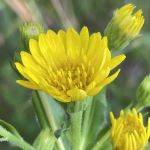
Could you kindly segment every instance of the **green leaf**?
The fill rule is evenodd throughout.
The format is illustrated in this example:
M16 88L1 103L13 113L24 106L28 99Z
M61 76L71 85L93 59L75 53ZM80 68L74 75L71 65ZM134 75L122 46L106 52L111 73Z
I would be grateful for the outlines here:
M86 109L85 114L86 116L86 113L89 113L89 117L87 125L87 127L84 127L83 130L86 130L86 134L87 136L85 140L85 143L86 147L91 144L93 143L90 141L94 141L97 137L100 132L106 124L106 118L107 106L105 90L102 91L94 97L93 98L91 105ZM89 111L91 112L88 112ZM84 135L83 136L84 138Z
M50 124L50 122L53 123L54 131L55 131L61 128L61 127L64 123L65 119L65 111L61 105L60 104L60 103L55 100L54 99L43 92L38 92L39 96L39 97L41 100L41 104L44 108L44 111L48 121Z
M55 100L51 97L44 93L45 92L38 91L39 97L41 101L41 105L43 105L40 107L43 107L44 113L47 119L49 128L52 129L53 134L54 133L63 127L66 122L66 116L65 111L59 102ZM56 140L56 144L59 149L63 150L70 149L70 144L69 146L67 137L63 131L61 136L60 134L60 137Z
M0 125L10 132L17 137L21 139L22 139L22 138L18 132L12 125L8 123L3 120L0 119Z
M113 149L112 146L110 139L109 139L105 141L101 147L97 147L97 149L91 149L94 150L112 150Z
M101 132L98 136L96 140L93 145L93 146L90 147L91 150L98 150L103 149L108 150L112 150L112 147L110 139L110 135L111 131L110 133L110 127L106 125L101 131Z
M24 150L37 150L29 144L23 140L24 139L15 135L11 132L10 132L4 128L5 127L0 126L0 136L2 136L2 141L7 141L18 147L19 147Z

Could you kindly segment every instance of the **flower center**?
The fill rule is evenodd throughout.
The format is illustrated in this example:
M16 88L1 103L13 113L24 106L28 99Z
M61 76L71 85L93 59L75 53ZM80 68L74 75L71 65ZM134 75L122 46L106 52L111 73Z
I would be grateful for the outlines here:
M135 120L134 117L131 117L127 118L124 122L124 133L122 134L126 133L130 134L134 134L135 132L139 135L142 135L140 134L144 133L141 122L139 120Z
M71 89L73 88L77 88L80 89L85 90L87 85L90 83L92 78L94 74L94 70L89 61L89 63L85 65L86 64L79 64L75 66L76 65L66 65L63 67L58 68L57 70L51 69L49 71L50 80L49 80L54 87L58 87L56 88L59 89L59 91L63 91L66 92Z

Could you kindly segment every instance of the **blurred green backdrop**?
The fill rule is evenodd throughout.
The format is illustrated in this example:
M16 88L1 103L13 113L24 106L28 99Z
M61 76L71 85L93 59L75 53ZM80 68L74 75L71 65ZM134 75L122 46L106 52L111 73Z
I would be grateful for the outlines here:
M35 137L39 131L39 127L37 121L31 102L30 91L16 84L15 81L18 77L12 69L10 63L13 59L14 53L22 50L19 31L19 26L22 22L31 21L39 22L43 23L45 29L50 28L56 30L70 26L74 26L76 29L80 29L84 25L88 26L90 32L99 31L103 33L104 29L108 22L111 18L114 10L119 7L128 2L131 2L144 11L145 23L141 36L135 40L125 49L124 53L126 53L127 57L126 61L121 65L122 72L114 83L109 86L107 94L108 102L109 109L117 113L122 108L128 105L131 100L135 98L135 93L136 89L140 82L150 71L150 10L150 0L134 0L130 1L118 0L1 0L0 3L0 118L5 120L15 126L23 137L28 141L32 143ZM5 143L0 143L0 150L18 150Z

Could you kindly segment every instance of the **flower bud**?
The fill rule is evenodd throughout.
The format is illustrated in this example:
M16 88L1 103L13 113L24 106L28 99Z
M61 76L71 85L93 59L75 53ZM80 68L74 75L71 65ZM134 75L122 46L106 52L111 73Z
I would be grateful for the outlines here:
M131 40L132 40L139 35L139 33L144 23L144 18L142 15L142 11L141 9L137 11L134 14L133 12L135 8L135 6L131 4L127 4L125 5L119 9L117 9L114 13L113 17L107 26L105 30L105 34L108 38L109 48L112 50L120 50L127 46Z
M26 23L25 23L20 26L20 29L21 37L24 48L28 50L29 48L29 39L35 39L37 40L40 33L43 33L44 31L42 24L30 22Z
M149 75L144 78L144 79L141 83L136 92L136 96L138 101L138 105L139 107L142 106L150 106L150 75Z
M111 137L112 143L114 150L143 150L144 148L148 143L148 142L150 135L150 118L148 118L148 123L147 127L145 127L143 121L143 117L141 113L137 113L137 111L135 108L131 109L133 110L126 113L122 110L120 113L120 116L117 118L116 119L111 111L110 113L110 117L112 126L111 131Z

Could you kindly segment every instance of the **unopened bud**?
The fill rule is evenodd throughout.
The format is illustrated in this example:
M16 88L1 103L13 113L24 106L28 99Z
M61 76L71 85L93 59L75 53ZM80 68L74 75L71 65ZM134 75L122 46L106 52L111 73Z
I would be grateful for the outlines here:
M34 39L38 39L39 34L44 32L43 26L41 24L37 23L29 22L30 23L25 23L20 26L20 30L22 42L25 49L28 49L29 41L31 38Z
M133 12L135 8L135 6L131 4L127 4L125 5L119 9L117 9L114 13L113 17L107 26L105 30L105 34L108 38L108 40L109 48L112 50L120 50L126 47L129 43L132 40L139 35L139 33L144 23L144 18L142 15L142 11L141 9L137 11L134 14Z
M136 95L138 101L138 105L141 106L150 106L150 75L148 75L148 77L147 75L141 83L137 90Z

